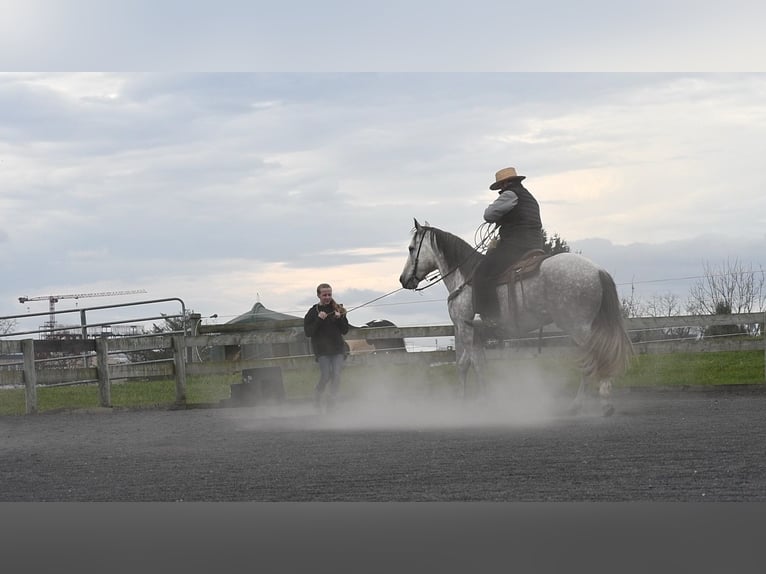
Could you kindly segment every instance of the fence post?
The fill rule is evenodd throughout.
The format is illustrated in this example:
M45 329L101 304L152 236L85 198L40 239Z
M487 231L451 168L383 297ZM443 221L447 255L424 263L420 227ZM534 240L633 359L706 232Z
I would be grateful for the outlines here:
M176 405L186 405L186 387L185 354L186 347L185 340L185 336L184 335L173 336L172 341L176 389Z
M36 385L37 381L36 377L35 362L34 343L33 339L23 339L21 344L23 355L23 366L25 390L26 414L36 414L38 410L37 401Z
M97 363L97 370L100 406L105 407L111 407L111 388L108 363L108 342L106 334L102 334L96 341Z

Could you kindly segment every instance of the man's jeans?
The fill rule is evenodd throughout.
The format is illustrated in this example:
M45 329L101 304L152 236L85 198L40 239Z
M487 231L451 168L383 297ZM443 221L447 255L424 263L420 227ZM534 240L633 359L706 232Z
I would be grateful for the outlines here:
M329 382L328 401L334 403L335 398L339 387L343 365L345 358L344 354L338 354L336 355L323 355L318 357L318 362L320 370L320 378L315 388L315 402L319 403L322 393Z

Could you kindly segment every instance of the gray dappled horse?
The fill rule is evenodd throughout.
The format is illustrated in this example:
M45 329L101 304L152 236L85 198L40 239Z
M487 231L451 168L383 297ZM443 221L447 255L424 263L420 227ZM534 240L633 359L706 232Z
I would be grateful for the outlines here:
M561 253L543 260L538 274L517 281L514 292L516 313L512 316L507 286L497 286L502 320L507 332L523 334L553 323L570 336L583 352L581 365L582 375L574 406L579 407L589 382L598 382L603 411L607 416L613 413L610 395L612 378L623 373L629 365L633 352L625 327L614 281L608 273L584 257L570 253ZM419 224L415 219L415 228L409 247L408 258L400 277L400 284L407 289L415 289L428 274L438 269L449 292L448 311L455 330L456 361L460 381L465 392L469 368L474 367L481 393L486 390L484 371L485 357L483 347L475 330L472 287L470 281L477 264L484 256L459 237L434 227Z

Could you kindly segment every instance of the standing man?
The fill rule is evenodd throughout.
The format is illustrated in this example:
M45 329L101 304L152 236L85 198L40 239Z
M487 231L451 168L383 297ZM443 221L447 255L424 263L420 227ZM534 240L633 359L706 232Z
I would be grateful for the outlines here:
M317 409L321 409L321 400L324 389L329 384L329 389L327 399L327 409L333 408L340 383L342 370L345 357L345 342L343 336L349 331L349 325L344 307L333 300L332 287L326 283L320 283L316 290L319 302L309 309L304 318L304 334L311 339L312 348L320 369L320 378L315 388L314 397L314 402Z
M495 182L490 185L489 190L498 190L499 196L485 209L484 220L499 227L499 241L495 247L489 251L477 268L474 275L474 300L476 312L481 314L482 318L491 323L499 323L500 313L496 290L496 279L527 252L534 249L543 249L544 241L539 206L535 198L521 183L525 176L519 176L513 166L497 171Z

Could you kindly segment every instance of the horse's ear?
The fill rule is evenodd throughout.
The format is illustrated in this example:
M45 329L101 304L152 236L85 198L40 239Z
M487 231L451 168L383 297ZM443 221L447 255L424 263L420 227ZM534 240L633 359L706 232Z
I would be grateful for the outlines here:
M420 225L416 218L414 218L414 226L416 231L419 231L421 226Z

